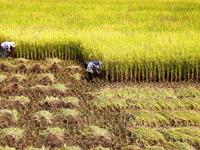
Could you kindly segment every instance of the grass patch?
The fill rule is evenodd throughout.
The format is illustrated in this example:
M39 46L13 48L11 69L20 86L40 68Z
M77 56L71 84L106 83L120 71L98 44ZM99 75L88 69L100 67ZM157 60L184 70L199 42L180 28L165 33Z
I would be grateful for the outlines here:
M18 111L16 110L2 109L0 109L0 116L7 114L13 115L12 116L13 120L16 121L19 119L20 115Z
M19 128L12 127L10 128L5 128L0 130L0 134L4 136L9 135L15 138L16 141L20 140L23 136L24 130Z
M84 128L83 129L81 132L82 135L87 136L101 137L105 137L103 138L110 140L110 133L105 129L99 127L97 126L91 125L89 126L88 126Z
M79 106L79 104L80 100L76 97L65 97L61 99L63 100L65 104L71 104L75 106Z
M13 96L9 97L10 102L11 101L18 102L22 104L25 104L30 102L30 99L28 97L22 96Z

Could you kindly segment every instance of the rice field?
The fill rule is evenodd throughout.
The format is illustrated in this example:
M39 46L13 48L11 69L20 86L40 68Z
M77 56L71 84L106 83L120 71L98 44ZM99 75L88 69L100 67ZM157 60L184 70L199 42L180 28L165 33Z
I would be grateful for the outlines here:
M84 71L78 63L73 61L67 61L56 59L48 59L40 61L35 61L21 58L19 59L6 59L0 60L0 144L0 149L7 150L13 150L17 149L28 150L113 150L182 150L199 150L200 146L200 86L196 83L180 83L135 84L111 83L107 81L96 79L94 83L89 83L83 79Z
M105 78L112 81L146 81L150 82L161 81L200 81L199 70L200 58L199 51L200 47L199 40L199 28L200 4L199 0L128 0L103 0L99 1L85 0L70 0L66 1L62 0L57 1L53 0L48 1L46 0L18 0L14 1L10 0L0 0L1 9L0 16L0 41L7 39L17 42L17 47L16 56L33 59L43 59L49 57L58 57L64 59L70 59L77 60L81 62L91 59L101 59L104 63Z

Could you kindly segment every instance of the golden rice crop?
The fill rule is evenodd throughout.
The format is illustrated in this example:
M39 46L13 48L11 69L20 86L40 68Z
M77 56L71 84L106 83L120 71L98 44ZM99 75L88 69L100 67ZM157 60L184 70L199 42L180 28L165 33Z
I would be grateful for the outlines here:
M200 4L198 0L159 0L137 1L128 0L124 1L118 0L103 0L100 2L96 0L78 0L72 1L36 0L31 1L21 0L12 1L0 0L1 10L0 41L6 39L16 41L18 45L16 55L18 57L23 57L33 59L43 59L49 57L58 57L64 59L75 59L82 62L91 59L101 59L104 63L105 78L114 81L178 81L187 80L197 81L200 79L199 74L200 59L199 28Z

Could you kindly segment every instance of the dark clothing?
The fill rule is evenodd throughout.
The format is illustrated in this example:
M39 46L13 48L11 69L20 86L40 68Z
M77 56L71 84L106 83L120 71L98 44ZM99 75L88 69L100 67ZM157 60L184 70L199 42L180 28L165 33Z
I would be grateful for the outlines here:
M89 72L87 74L86 80L89 82L91 82L94 76L94 74Z
M4 49L0 46L0 58L7 58L8 57L10 53L6 50Z

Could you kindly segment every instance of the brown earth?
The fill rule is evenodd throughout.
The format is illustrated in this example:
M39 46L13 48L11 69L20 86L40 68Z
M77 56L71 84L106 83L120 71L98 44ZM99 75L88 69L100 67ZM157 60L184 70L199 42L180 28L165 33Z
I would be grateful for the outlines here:
M83 150L87 150L99 145L113 149L121 149L120 146L131 144L127 138L129 133L127 133L124 121L127 118L124 118L119 110L113 110L97 111L88 104L96 96L91 93L95 90L100 90L100 89L108 86L112 87L121 86L125 84L117 83L110 83L101 79L95 79L93 83L88 83L84 78L78 81L71 76L75 71L83 75L83 68L76 64L76 63L71 67L64 61L50 65L44 61L39 62L37 61L20 61L20 66L17 62L18 60L11 61L12 66L0 61L0 70L3 72L8 74L8 80L7 80L0 84L0 93L1 97L0 106L1 109L15 109L20 112L21 116L17 122L13 122L9 115L0 118L0 126L1 128L13 126L25 129L25 132L22 139L16 142L13 137L5 137L0 140L0 144L4 146L7 145L12 146L18 149L23 150L27 147L32 146L40 149L43 145L48 146L52 149L63 146L64 144L69 145L79 145ZM57 112L62 108L71 108L76 109L82 113L79 117L65 117L57 116L52 119L52 124L50 124L43 118L37 120L33 117L36 112L43 110L47 110L53 113ZM83 125L95 125L112 129L110 131L112 135L111 141L103 138L104 137L85 137L80 134L80 130ZM46 85L51 86L52 83L49 78L37 78L42 73L49 73L49 72L53 73L56 79L56 82L64 84L69 88L66 92L62 92L52 89L46 89L42 86L38 87L35 85ZM70 104L66 104L62 101L56 101L43 103L43 100L48 96L52 96L61 98L68 96L74 96L80 99L80 103L77 108ZM50 133L47 138L41 137L40 133L49 126L54 127L59 127L67 130L64 137L57 137ZM28 80L19 83L17 80L10 80L9 72L14 73L18 72L23 73L28 76ZM22 95L29 97L30 102L26 104L22 104L18 102L13 102L5 101L11 96L20 96ZM179 87L179 84L173 84L173 86L169 83L165 83L163 84L152 84L152 86L163 87L163 86L168 87L169 86L175 88ZM126 85L130 85L133 83L126 83ZM194 84L194 86L199 86L198 84Z
M52 119L52 126L56 126L61 128L65 128L69 129L68 133L71 133L71 135L67 134L65 138L56 137L55 135L49 134L46 139L40 137L40 132L50 126L44 117L39 119L41 120L36 120L33 116L34 113L41 110L50 110L54 112L58 111L61 108L75 108L70 104L66 104L62 101L57 101L42 103L42 100L47 96L61 97L72 96L78 97L80 100L80 110L84 111L85 108L88 112L87 107L87 102L93 98L88 92L93 90L93 88L99 88L103 85L98 84L101 82L93 83L91 84L84 80L77 81L70 76L72 73L82 71L78 65L73 65L77 67L72 67L65 65L65 62L54 63L50 66L46 65L45 62L21 61L20 60L20 64L15 62L11 62L12 68L10 64L0 62L0 70L5 73L22 73L28 77L28 80L20 82L15 78L9 76L7 80L0 85L0 92L2 99L0 108L9 109L15 109L19 111L21 115L18 122L12 122L11 116L7 115L0 118L0 126L2 128L15 126L18 127L25 128L26 130L23 137L20 141L16 142L13 137L5 137L1 140L0 144L4 146L6 145L22 149L29 146L42 147L42 145L49 146L52 148L59 147L63 146L64 144L69 145L73 144L80 145L83 149L87 149L95 146L95 144L99 145L100 144L111 146L112 144L106 141L97 139L88 139L83 137L79 134L79 130L82 125L88 124L87 119L84 119L84 117L90 117L85 113L83 117L67 117L57 116ZM57 82L64 84L69 88L66 92L62 92L58 90L52 89L46 89L42 87L37 87L37 85L51 85L52 83L51 79L47 77L41 78L36 77L41 73L50 73L48 72L54 73ZM12 96L19 96L22 95L29 97L31 101L27 104L23 104L19 102L9 102L5 100Z

